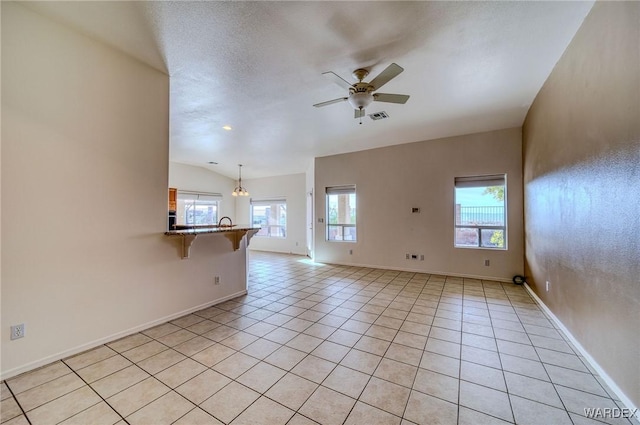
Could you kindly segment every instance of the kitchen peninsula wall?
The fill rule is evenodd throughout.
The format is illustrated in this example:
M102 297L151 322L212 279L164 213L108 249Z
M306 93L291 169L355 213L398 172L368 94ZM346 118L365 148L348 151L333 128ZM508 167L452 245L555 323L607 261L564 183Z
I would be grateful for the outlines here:
M246 289L246 243L237 252L226 237L205 237L196 239L190 259L182 261L178 242L166 236L169 177L169 75L30 10L19 2L1 2L2 54L2 138L1 191L2 201L1 254L1 380L231 297ZM220 178L220 187L189 187L228 194L234 188L231 179ZM13 341L9 340L9 325L25 323L26 337ZM177 166L172 166L175 187L184 187ZM235 214L234 203L223 206L223 213ZM215 180L213 173L204 173L201 182ZM220 276L220 285L213 285L214 276Z

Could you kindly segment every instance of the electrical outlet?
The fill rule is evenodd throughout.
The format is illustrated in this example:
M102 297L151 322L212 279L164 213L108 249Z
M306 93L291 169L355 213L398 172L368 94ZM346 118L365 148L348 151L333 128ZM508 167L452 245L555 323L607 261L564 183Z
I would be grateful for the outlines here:
M353 254L353 250L351 248L349 251L349 255L352 255Z
M547 292L549 291L550 283L549 281L546 281L546 292Z
M484 262L484 266L490 266L490 261L489 259L485 259Z
M220 283L220 278L219 276L215 276L214 279L214 285L219 285Z
M425 259L424 255L420 255L420 261L424 261L424 257Z
M410 254L407 253L406 255L406 259L409 260L410 258Z
M10 339L13 340L17 339L22 338L25 336L25 325L23 324L18 324L20 325L11 326L11 330Z

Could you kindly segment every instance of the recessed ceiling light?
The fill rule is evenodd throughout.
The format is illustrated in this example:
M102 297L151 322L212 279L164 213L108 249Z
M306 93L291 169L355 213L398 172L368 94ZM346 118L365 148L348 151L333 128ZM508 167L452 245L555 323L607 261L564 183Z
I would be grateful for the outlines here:
M232 127L228 125L226 125L222 127L223 129L228 131L232 130Z

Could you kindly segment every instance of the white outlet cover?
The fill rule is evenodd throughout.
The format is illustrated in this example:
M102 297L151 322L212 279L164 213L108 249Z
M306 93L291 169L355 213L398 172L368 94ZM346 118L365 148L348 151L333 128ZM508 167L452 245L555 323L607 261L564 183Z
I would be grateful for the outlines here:
M13 340L17 339L22 338L25 336L25 327L24 323L19 325L11 326L11 330L10 339Z

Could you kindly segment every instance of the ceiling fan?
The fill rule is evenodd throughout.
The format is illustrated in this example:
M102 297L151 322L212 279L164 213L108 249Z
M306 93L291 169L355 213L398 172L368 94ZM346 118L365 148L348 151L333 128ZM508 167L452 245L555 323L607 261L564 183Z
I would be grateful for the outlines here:
M351 84L347 81L333 72L329 71L322 74L332 79L335 83L349 91L349 96L323 102L313 105L315 107L321 107L345 101L348 101L355 110L354 118L360 118L360 124L362 124L362 118L365 114L365 108L373 101L402 104L406 103L410 96L408 95L381 93L373 93L405 70L394 62L368 83L362 80L366 78L369 72L364 69L356 69L352 75L358 82Z

